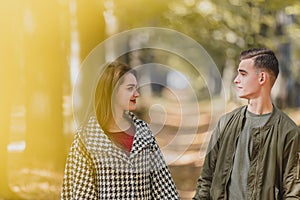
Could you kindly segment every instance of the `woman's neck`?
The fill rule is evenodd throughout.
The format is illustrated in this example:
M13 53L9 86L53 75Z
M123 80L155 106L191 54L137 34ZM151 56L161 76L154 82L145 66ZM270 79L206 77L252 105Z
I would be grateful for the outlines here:
M123 113L121 114L117 113L119 114L114 114L113 118L108 126L108 131L112 132L116 132L128 130L130 128L131 124L130 122Z

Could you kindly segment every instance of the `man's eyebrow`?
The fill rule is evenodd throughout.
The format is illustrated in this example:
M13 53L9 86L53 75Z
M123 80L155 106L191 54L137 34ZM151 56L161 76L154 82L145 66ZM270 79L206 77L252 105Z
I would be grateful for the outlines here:
M242 69L238 69L238 72L243 73L247 73L247 71Z

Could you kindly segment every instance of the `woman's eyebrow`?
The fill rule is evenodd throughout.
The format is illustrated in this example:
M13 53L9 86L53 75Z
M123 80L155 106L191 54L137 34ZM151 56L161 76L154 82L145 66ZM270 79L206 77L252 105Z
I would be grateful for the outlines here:
M129 83L129 84L126 85L128 86L136 86L136 84Z

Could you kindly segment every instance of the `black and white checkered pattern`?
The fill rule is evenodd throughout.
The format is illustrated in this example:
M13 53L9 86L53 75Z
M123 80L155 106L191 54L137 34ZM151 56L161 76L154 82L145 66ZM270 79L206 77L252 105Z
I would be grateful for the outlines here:
M158 199L156 200L166 199L171 200L176 199L180 199L169 171L158 145L152 133L145 122L136 118L135 114L129 113L136 127L136 134L134 138L132 149L129 156L119 148L111 142L101 129L95 117L91 118L86 126L82 127L76 135L72 145L71 150L68 156L65 171L61 199L75 200L86 199L98 199L104 200L109 199L124 200L141 199L145 200L150 199Z

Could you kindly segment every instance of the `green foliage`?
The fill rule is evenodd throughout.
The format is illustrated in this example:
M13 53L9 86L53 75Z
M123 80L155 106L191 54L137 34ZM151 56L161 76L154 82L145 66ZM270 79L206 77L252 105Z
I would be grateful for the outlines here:
M297 38L299 34L299 25L300 5L299 1L295 0L282 1L278 0L257 0L253 1L239 0L226 0L222 1L214 0L175 0L169 5L170 9L166 14L170 27L189 35L195 39L204 46L207 51L211 54L219 67L222 68L222 63L227 59L236 59L239 53L243 49L258 46L264 46L275 49L278 43L289 41L292 38ZM286 21L281 21L283 17Z
M196 40L213 56L217 64L221 68L225 58L234 59L238 56L239 52L243 49L256 46L264 46L275 49L278 42L283 42L288 40L297 38L300 30L299 26L300 4L298 0L289 0L285 1L279 0L256 0L252 1L246 0L226 0L222 1L216 0L173 0L169 1L149 0L126 0L128 1L116 0L114 10L119 22L121 29L148 26L162 26L171 28L177 30L190 36ZM279 13L289 16L293 16L293 22L289 23L288 25L280 28L283 33L279 34L279 24L282 18L278 17Z
M222 71L227 60L231 60L231 63L238 61L238 56L241 50L253 47L267 47L277 51L279 45L293 41L293 49L299 49L299 43L300 27L299 23L300 9L300 0L294 0L228 0L172 0L168 1L152 0L114 0L114 13L118 20L119 31L131 29L129 28L152 26L167 27L183 33L191 37L200 43L209 53L221 71Z

